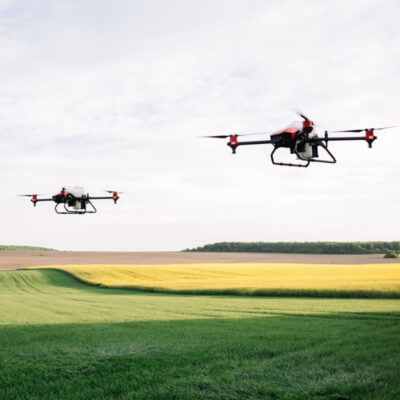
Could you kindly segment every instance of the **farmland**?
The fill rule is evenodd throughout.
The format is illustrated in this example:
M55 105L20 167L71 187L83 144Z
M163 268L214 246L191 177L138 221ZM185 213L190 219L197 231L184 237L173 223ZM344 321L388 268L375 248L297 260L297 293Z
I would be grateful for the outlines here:
M187 295L142 292L114 288L106 289L87 285L61 271L49 270L0 271L0 398L9 399L72 399L241 399L245 398L280 399L399 399L398 371L400 367L400 347L398 339L400 324L400 299L333 299L317 298Z
M268 295L285 295L331 297L385 297L400 298L400 264L343 265L299 264L271 263L267 264L235 263L236 264L158 265L78 265L44 268L55 268L69 273L85 283L111 288L128 288L140 290L181 293Z

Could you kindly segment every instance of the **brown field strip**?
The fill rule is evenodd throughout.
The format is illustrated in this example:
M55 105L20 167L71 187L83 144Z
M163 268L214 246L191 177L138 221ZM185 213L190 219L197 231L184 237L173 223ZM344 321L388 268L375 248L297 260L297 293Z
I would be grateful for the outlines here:
M0 251L0 270L10 270L32 266L61 265L98 264L137 264L149 265L158 264L193 264L216 263L291 263L314 264L366 264L397 263L397 259L384 259L382 255L329 255L295 254L255 253L209 253L195 252L191 253L179 252L87 252L53 251Z

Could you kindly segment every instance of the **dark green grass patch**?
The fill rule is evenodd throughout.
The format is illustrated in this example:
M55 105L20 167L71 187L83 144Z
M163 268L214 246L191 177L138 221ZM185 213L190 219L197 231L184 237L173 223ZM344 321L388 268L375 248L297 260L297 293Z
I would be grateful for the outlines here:
M400 369L399 316L374 314L363 318L343 318L339 315L321 316L284 316L244 319L213 319L159 322L155 321L125 323L18 326L4 326L0 328L0 399L9 399L245 399L396 399L400 398L399 373Z
M239 288L217 289L172 289L160 287L152 287L136 285L122 285L117 287L123 289L154 293L166 293L177 294L200 295L225 296L244 296L267 297L305 297L346 299L344 298L363 299L400 299L400 291L365 290L361 289L357 290L317 289L288 289L284 288L270 289L255 289ZM109 289L109 286L93 284L89 282L85 282L86 284ZM70 275L76 277L71 272Z

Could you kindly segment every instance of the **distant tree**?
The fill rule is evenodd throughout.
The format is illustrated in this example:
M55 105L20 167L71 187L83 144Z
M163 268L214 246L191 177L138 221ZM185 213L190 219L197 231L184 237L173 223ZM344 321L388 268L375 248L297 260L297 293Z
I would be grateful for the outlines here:
M44 251L48 251L52 250L53 251L54 249L47 248L41 247L30 246L12 245L0 245L0 251Z
M389 250L389 252L388 250L384 256L384 258L398 258L398 254L394 251L393 250Z

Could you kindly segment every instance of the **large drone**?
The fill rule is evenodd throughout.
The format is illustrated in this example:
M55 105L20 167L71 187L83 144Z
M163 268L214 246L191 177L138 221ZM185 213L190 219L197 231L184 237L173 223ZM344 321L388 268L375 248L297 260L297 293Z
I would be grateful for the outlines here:
M40 194L25 194L19 196L31 197L31 201L35 207L38 202L56 202L55 208L56 214L77 214L81 215L89 213L96 213L97 211L91 200L102 200L109 199L113 200L115 204L119 198L117 191L105 191L111 194L111 196L106 196L94 197L87 194L86 195L83 187L69 187L67 188L63 187L61 191L50 198L39 198Z
M392 126L377 128L369 128L333 131L329 131L329 133L358 133L365 132L365 136L348 136L330 137L327 130L323 137L319 137L314 130L314 123L302 113L297 113L303 118L304 122L295 122L286 128L282 130L275 132L270 135L270 140L244 141L239 141L238 136L245 136L265 134L267 133L233 134L224 135L202 136L202 137L223 139L229 138L228 146L232 149L234 155L238 146L250 145L273 144L273 149L270 156L273 164L275 165L295 167L308 167L311 162L316 162L333 164L336 163L336 159L328 148L328 143L332 141L366 141L370 149L373 143L377 138L373 131L394 128L398 126ZM274 155L279 148L289 148L291 154L295 154L301 163L276 162ZM327 159L319 159L319 148L323 149L327 155Z

